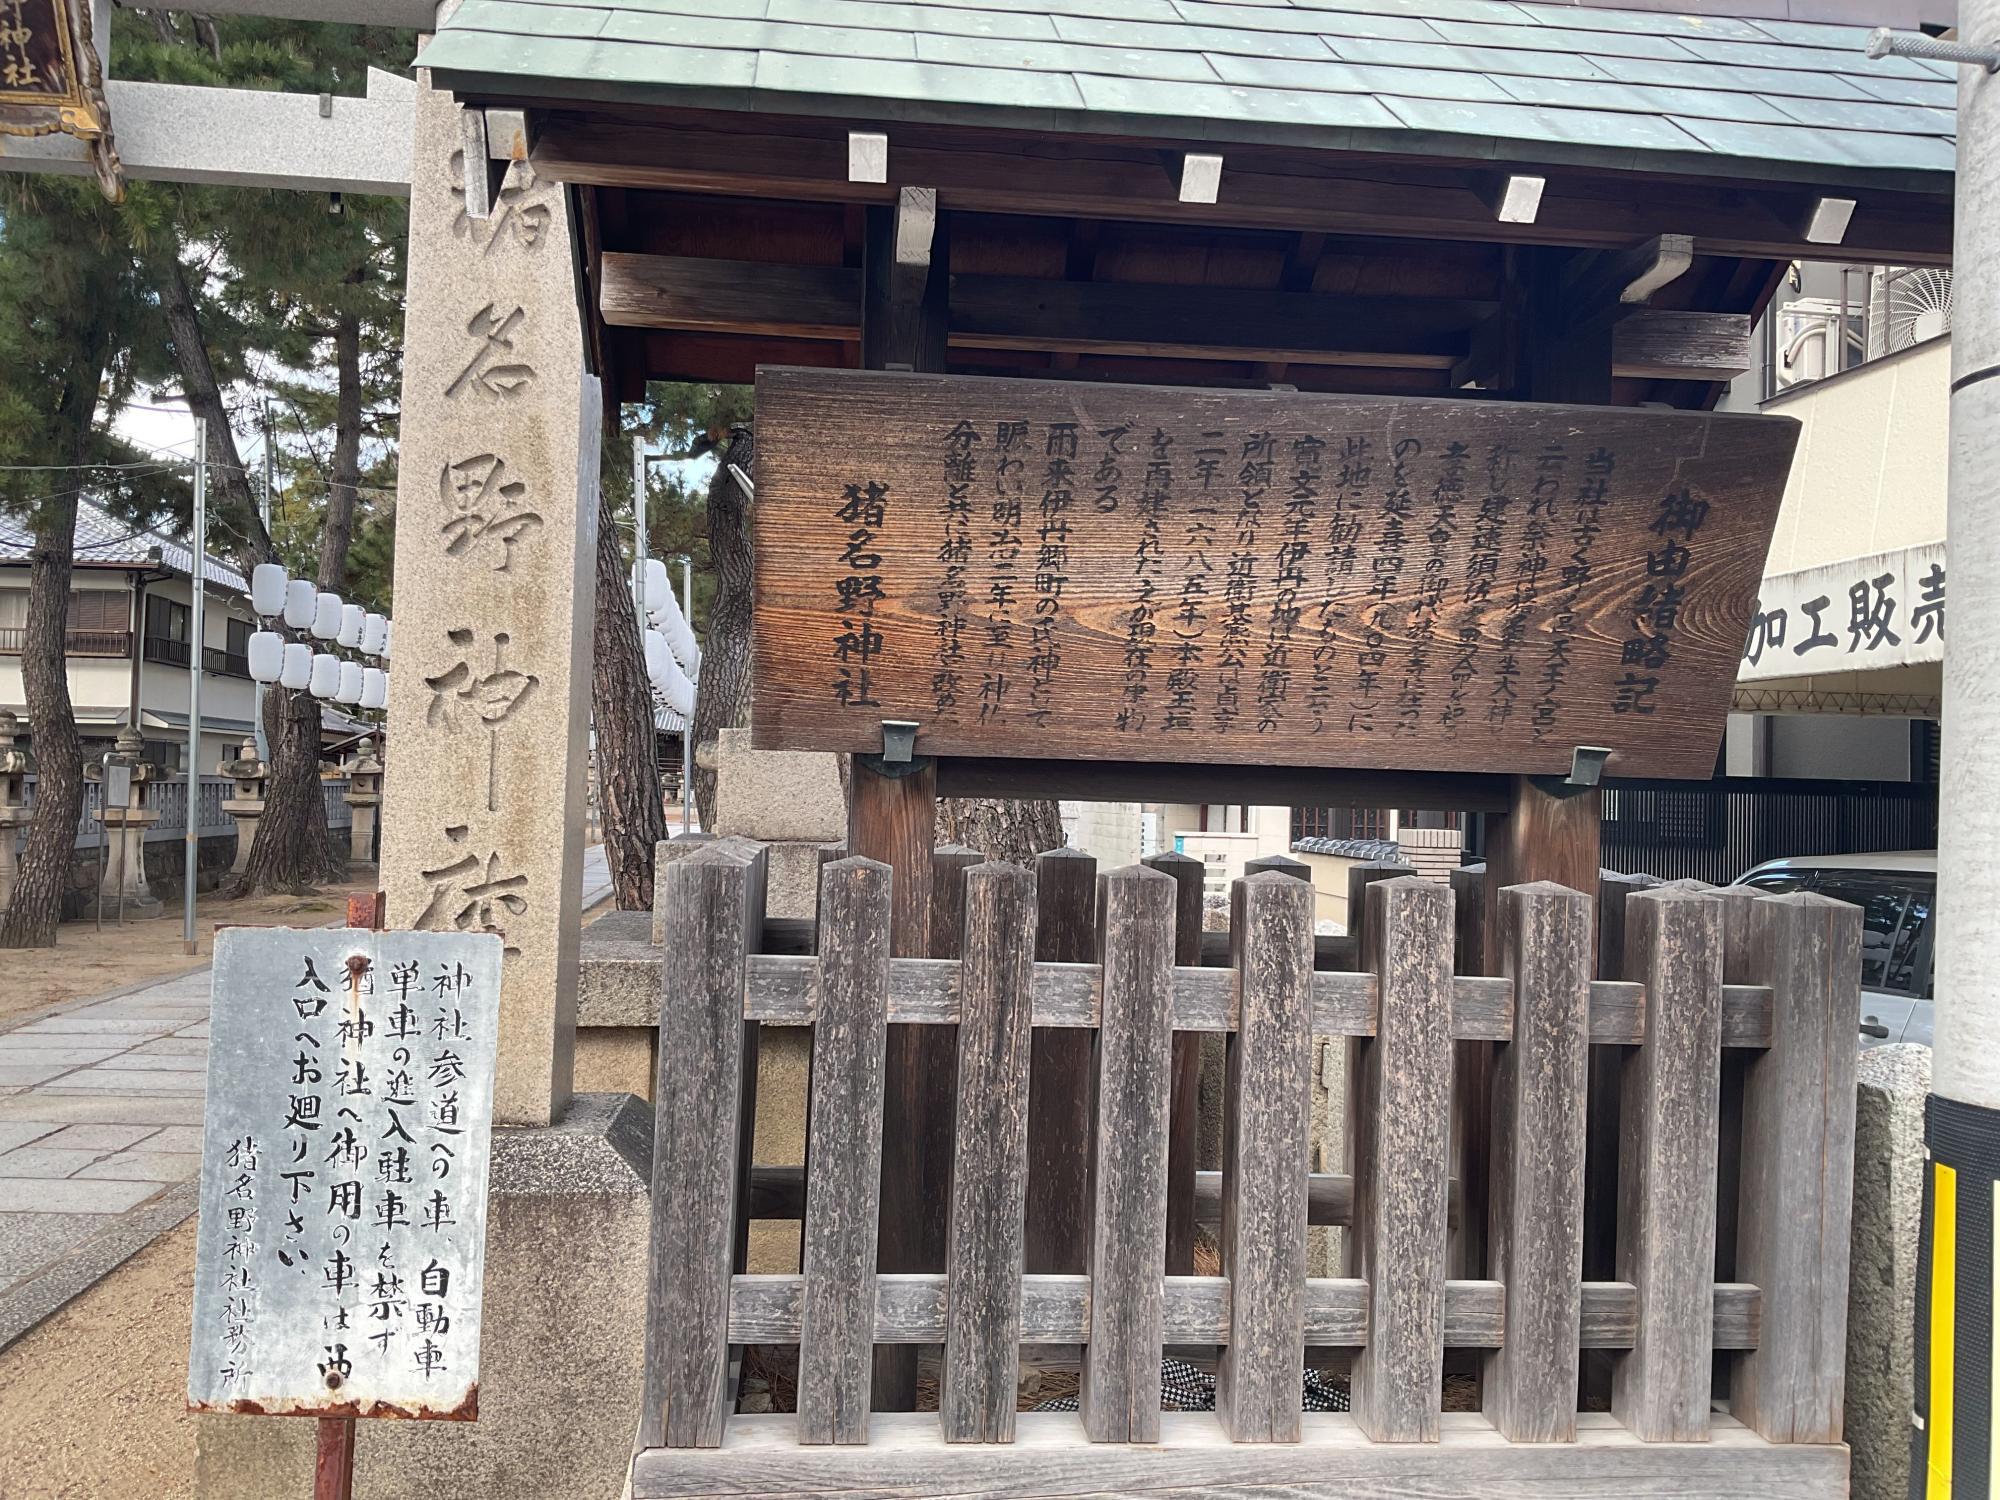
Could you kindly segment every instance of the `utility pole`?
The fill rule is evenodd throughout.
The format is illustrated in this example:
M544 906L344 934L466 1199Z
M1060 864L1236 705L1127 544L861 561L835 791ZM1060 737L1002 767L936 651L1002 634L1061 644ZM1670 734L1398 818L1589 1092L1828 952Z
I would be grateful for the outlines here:
M203 672L208 470L208 422L197 416L193 524L191 530L191 613L189 646L188 747L184 841L184 954L197 954L196 897L200 835L201 748L201 689Z
M693 795L692 786L694 717L692 711L683 718L682 735L682 794L683 812L682 833L687 833L693 830ZM685 554L682 558L683 584L683 616L692 632L694 616L692 603L691 556Z
M262 400L263 455L259 508L261 521L267 537L271 535L274 478L272 448L273 428L269 399ZM264 719L266 685L260 681L254 687L253 733L259 759L268 766L270 750Z
M1995 1478L1995 1227L2000 1171L2000 926L2000 692L2000 511L1995 492L2000 462L2000 85L2000 0L1961 0L1956 42L1878 33L1870 40L1870 55L1908 54L1959 64L1953 335L1947 532L1952 609L1943 663L1935 1034L1917 1300L1911 1496L1931 1500L1988 1495Z

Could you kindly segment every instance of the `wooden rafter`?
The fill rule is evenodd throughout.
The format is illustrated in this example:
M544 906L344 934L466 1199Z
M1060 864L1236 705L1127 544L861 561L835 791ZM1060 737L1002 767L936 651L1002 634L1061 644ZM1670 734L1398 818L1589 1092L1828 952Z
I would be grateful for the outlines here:
M1688 233L1696 255L1788 259L1813 253L1802 229L1812 194L1780 184L1722 183L1548 168L1546 189L1533 222L1501 222L1486 201L1487 170L1472 164L1239 147L1230 153L1227 191L1216 204L1181 202L1178 179L1158 147L1096 139L1010 138L995 132L913 127L898 131L895 161L899 179L937 187L943 207L999 213L1046 214L1396 237L1622 249L1664 233ZM740 117L687 115L636 121L552 113L541 119L533 160L538 171L574 183L821 201L891 202L897 185L852 182L845 132L809 122L762 120L751 130ZM1840 248L1844 260L1946 265L1950 256L1950 211L1947 199L1894 193L1860 193Z

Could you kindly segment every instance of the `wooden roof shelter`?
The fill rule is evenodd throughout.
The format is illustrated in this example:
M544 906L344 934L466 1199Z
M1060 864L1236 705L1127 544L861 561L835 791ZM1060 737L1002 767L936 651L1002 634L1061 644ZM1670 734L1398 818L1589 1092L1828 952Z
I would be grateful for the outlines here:
M1704 407L1750 362L1750 328L1794 258L1939 264L1949 260L1953 83L1941 64L1865 57L1861 27L1491 0L976 0L934 5L834 0L467 0L421 56L437 83L477 106L525 110L533 167L577 187L595 357L618 399L638 399L648 378L748 382L758 364L915 369L1385 394L1480 392L1524 398ZM494 157L519 149L513 131L493 131Z

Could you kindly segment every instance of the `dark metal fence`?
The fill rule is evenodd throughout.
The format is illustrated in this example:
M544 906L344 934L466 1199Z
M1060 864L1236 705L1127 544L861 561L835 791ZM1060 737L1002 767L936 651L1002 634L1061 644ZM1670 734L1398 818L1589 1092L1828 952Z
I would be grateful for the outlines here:
M1790 856L1936 848L1937 788L1932 784L1771 778L1723 778L1708 782L1607 778L1603 799L1602 862L1608 868L1669 879L1693 878L1715 883L1728 883L1765 860Z

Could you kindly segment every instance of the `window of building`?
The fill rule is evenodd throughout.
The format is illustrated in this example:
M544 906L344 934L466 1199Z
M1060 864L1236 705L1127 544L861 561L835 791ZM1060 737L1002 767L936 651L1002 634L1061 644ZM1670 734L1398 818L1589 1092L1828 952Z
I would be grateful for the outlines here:
M1386 840L1392 837L1392 814L1387 809L1371 809L1309 807L1292 809L1292 835L1294 840L1313 837L1341 839Z
M191 611L188 605L157 596L149 596L146 601L146 634L149 639L174 642L185 644L189 637Z
M129 595L123 591L97 589L72 591L69 604L68 629L72 632L126 632L129 628Z

